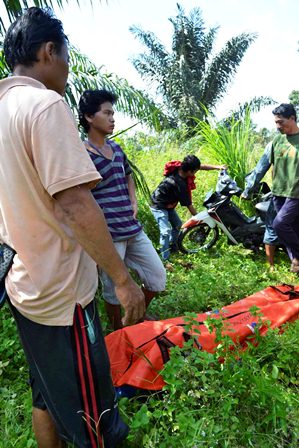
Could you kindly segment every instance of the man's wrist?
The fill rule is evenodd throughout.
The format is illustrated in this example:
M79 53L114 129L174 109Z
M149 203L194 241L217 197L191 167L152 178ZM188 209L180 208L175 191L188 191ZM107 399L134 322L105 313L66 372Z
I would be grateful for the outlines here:
M131 278L129 272L125 269L118 275L117 279L112 280L114 281L115 288L116 287L123 287L130 282Z

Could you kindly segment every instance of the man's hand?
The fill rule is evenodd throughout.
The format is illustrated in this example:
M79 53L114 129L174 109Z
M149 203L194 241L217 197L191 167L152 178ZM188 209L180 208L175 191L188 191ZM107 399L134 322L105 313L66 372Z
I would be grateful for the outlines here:
M129 195L133 211L133 215L134 219L137 219L138 210L138 206L136 194L135 184L131 174L126 176L128 187Z
M136 219L137 219L138 211L138 206L137 201L136 203L132 203L133 214L133 218Z
M116 294L125 310L124 325L134 324L144 316L145 310L144 296L142 292L131 278L124 264L116 250L113 243L102 211L92 196L87 185L81 185L63 191L55 195L55 198L63 210L65 219L69 226L73 231L75 237L84 250L92 257L99 267L105 271L110 277L114 283Z
M125 311L125 314L122 320L124 326L131 325L136 323L142 319L145 313L145 304L144 295L140 288L136 284L128 275L127 281L123 285L119 286L115 286L115 291L118 298Z

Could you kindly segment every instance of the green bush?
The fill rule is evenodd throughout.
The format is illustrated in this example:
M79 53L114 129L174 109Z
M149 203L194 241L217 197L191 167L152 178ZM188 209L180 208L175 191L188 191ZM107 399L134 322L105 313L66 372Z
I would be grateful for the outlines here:
M1 338L0 341L0 448L9 448L13 447L24 448L36 446L31 426L31 394L28 379L28 370L23 351L20 344L15 323L9 311L7 303L1 310L0 329Z

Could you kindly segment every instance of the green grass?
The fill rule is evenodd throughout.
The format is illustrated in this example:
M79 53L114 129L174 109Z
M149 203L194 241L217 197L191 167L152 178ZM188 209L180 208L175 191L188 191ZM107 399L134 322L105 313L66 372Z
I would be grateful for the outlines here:
M168 383L167 391L163 394L155 394L145 399L123 399L120 404L122 412L132 429L130 438L122 445L127 448L202 448L226 447L233 448L296 448L298 444L298 384L298 348L299 322L290 325L283 334L272 332L260 342L259 346L246 351L237 362L235 357L230 357L225 364L218 363L216 356L188 349L189 357L180 350L174 351L171 361L163 374ZM277 253L275 270L272 274L267 267L263 249L256 255L242 247L228 246L223 236L210 251L188 256L178 253L173 256L174 271L168 273L167 290L153 301L149 311L159 315L162 319L219 307L240 299L270 285L298 283L298 277L289 272L289 261L284 252ZM0 448L24 448L37 447L31 428L31 402L26 363L17 336L15 325L6 308L1 310L0 331ZM164 163L170 159L182 159L186 152L186 148L175 144L166 146L166 150L153 139L147 151L136 151L132 142L128 145L129 156L145 175L151 192L162 178ZM217 172L198 172L194 200L195 204L199 210L205 193L216 185ZM158 232L146 202L140 197L140 218L153 242L158 244ZM205 164L217 162L199 149L196 140L187 149L200 157ZM109 332L109 326L101 303L100 308L104 330ZM184 220L188 215L185 209L179 208L179 212Z

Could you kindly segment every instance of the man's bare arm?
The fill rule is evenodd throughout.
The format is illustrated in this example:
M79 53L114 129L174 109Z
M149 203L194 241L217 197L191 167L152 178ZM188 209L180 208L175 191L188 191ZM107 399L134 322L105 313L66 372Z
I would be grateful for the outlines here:
M137 199L136 194L136 190L134 181L132 176L131 174L126 176L128 187L129 195L133 210L133 215L135 219L137 219L138 207Z
M227 168L227 166L225 165L214 165L206 164L201 164L200 169L201 170L222 170Z
M197 212L193 205L192 204L187 207L188 208L190 212L193 216L197 214Z
M84 250L92 257L99 267L103 269L113 280L117 297L125 310L124 325L133 324L143 317L145 310L145 306L143 293L130 276L124 264L115 249L102 211L94 199L87 185L82 185L76 187L70 188L56 194L55 198L63 210L68 224L74 232L75 237Z

